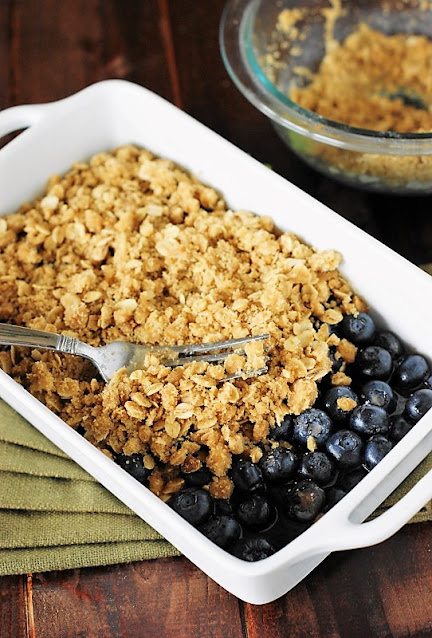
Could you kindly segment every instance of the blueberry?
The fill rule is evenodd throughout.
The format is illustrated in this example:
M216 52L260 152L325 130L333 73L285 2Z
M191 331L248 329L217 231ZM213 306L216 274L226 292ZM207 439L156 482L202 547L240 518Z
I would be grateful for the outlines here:
M398 361L392 376L391 384L403 393L413 390L426 380L430 373L429 365L423 355L413 354L404 357Z
M322 410L315 408L310 408L295 418L294 423L294 428L293 437L299 444L307 445L308 437L313 437L317 445L320 446L324 445L329 436L333 424L329 416Z
M328 334L328 336L332 336L330 335L335 334L340 337L340 328L341 324L339 323L335 324L331 324L326 322L324 322L319 319L315 318L313 321L313 325L314 329L318 332L323 325L327 326Z
M327 327L329 336L333 335L340 336L341 327L341 323L334 324L326 323L325 324Z
M238 506L236 516L240 523L253 529L262 529L268 526L274 514L274 510L269 503L266 497L256 494L241 502Z
M345 469L358 467L361 463L361 459L363 444L361 437L356 433L349 430L340 430L331 435L327 442L326 447L328 453L335 462L338 467Z
M342 489L346 492L348 492L356 486L368 473L368 472L364 467L360 467L353 470L346 472L342 472L339 476L337 482L337 486Z
M384 380L389 378L392 371L393 363L391 355L387 350L378 346L368 346L358 352L355 361L355 367L358 372L369 379L380 379Z
M285 482L291 477L295 470L296 466L296 458L293 452L289 449L283 447L279 447L266 452L265 452L259 463L260 468L265 481L271 483L280 483Z
M383 408L389 413L393 412L397 404L397 399L392 390L389 384L381 380L371 380L364 385L361 390L361 397L366 403Z
M420 389L415 392L407 399L405 407L405 414L409 419L415 423L419 421L432 406L432 390L428 389Z
M390 428L390 433L389 435L392 441L396 443L400 441L412 428L414 424L406 419L403 415L397 415L392 418Z
M368 314L360 312L357 316L351 315L346 315L342 320L341 325L343 334L348 340L357 345L366 345L372 342L375 334L375 325L373 320Z
M389 331L381 331L376 334L374 341L374 344L383 348L390 352L394 360L399 357L400 357L403 351L403 347L400 340L393 332Z
M278 441L281 440L288 441L292 438L293 425L293 421L291 415L286 415L281 423L272 428L269 434L270 438Z
M353 412L350 419L350 425L351 429L358 433L367 437L377 434L387 434L389 430L390 422L387 412L381 407L366 403L365 404L358 406Z
M375 435L368 440L366 444L364 457L365 461L365 465L370 469L373 469L384 457L392 448L393 446L392 442L385 437L381 435Z
M286 501L287 512L290 517L300 522L312 522L323 508L325 503L325 491L312 481L305 480L300 482L289 490L287 494Z
M341 500L346 495L346 491L340 488L335 486L326 491L326 502L325 511L329 510Z
M215 503L216 509L216 513L221 515L232 516L233 512L233 506L230 499L216 499Z
M275 548L265 539L261 537L255 537L251 538L243 538L232 548L232 553L239 558L246 561L251 562L262 560L275 553Z
M168 503L171 508L191 524L195 526L201 525L209 519L213 512L213 501L209 493L199 488L194 487L190 487L181 490L170 497Z
M262 489L264 485L262 474L260 468L249 460L243 459L239 459L232 468L231 477L236 488L244 492L253 492Z
M125 455L124 453L120 453L114 456L115 462L138 481L144 484L146 481L150 473L150 470L146 469L143 464L143 458L142 454L138 453L134 453L130 455Z
M332 365L331 368L331 373L334 374L340 371L344 362L343 356L339 356L341 355L336 356L337 350L335 346L330 346L328 356L330 360Z
M219 546L226 549L240 538L242 531L241 527L237 521L233 518L225 515L217 515L210 518L207 522L200 526L200 531L212 541Z
M314 451L316 452L303 454L298 471L298 475L303 478L310 479L319 484L328 484L334 476L334 464L327 454L319 451Z
M426 388L431 389L432 389L432 375L430 375L425 379L424 383Z
M212 479L212 473L206 466L202 466L202 467L195 471L190 473L185 473L184 476L185 482L187 486L201 487L208 484Z
M351 388L346 386L337 386L329 389L326 393L323 401L325 409L333 420L339 422L343 422L348 419L352 411L358 403L358 398Z

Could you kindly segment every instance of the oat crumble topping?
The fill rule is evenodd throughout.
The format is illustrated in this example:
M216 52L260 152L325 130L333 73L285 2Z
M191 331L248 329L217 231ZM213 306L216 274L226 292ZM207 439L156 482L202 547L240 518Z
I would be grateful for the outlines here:
M425 36L404 34L386 35L362 22L342 43L335 42L327 52L311 82L305 88L293 87L290 96L298 104L331 120L366 129L404 133L419 133L432 131L432 41Z
M0 362L3 369L75 429L82 425L87 439L105 452L143 453L145 467L150 470L150 489L165 499L184 485L179 472L188 473L206 465L215 475L208 488L215 498L227 498L234 488L227 474L234 455L247 455L256 463L262 456L262 445L272 447L271 430L288 413L298 414L313 404L317 395L317 382L330 371L329 346L344 362L338 377L343 378L345 362L353 361L355 346L330 334L328 326L339 322L344 314L366 309L363 301L355 295L338 270L342 256L331 250L317 252L291 233L278 233L269 218L229 209L219 194L170 161L133 146L125 146L110 152L97 154L88 162L77 163L63 176L52 176L42 197L0 220L0 321L74 336L96 347L117 339L150 344L177 344L224 340L269 332L268 374L220 383L221 378L241 367L243 357L231 355L224 366L196 362L172 369L164 367L154 355L148 355L145 367L129 375L120 370L106 385L90 363L78 357L24 348L1 349ZM263 341L247 345L248 366L259 367L263 359Z

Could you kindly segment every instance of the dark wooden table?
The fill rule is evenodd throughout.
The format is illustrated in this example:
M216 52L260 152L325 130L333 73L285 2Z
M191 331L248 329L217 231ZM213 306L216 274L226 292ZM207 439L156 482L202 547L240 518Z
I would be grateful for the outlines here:
M400 198L372 195L346 188L311 171L284 147L268 122L235 90L220 60L217 32L224 1L167 0L0 0L0 109L17 104L57 100L103 78L123 78L142 84L173 102L198 119L323 202L415 263L432 262L432 197ZM274 603L261 606L246 605L216 585L186 559L178 558L115 566L0 578L0 638L150 637L203 638L350 637L432 637L432 524L407 525L388 541L376 547L333 555L292 591Z

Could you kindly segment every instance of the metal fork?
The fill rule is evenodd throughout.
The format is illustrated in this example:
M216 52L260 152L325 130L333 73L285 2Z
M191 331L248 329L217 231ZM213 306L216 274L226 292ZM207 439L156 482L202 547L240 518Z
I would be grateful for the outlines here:
M115 341L101 347L93 347L73 337L7 324L0 324L0 344L46 349L84 357L92 362L106 382L120 369L125 368L128 373L143 367L146 355L152 353L158 355L165 366L174 367L193 362L204 362L215 363L224 361L231 353L246 354L241 347L250 342L264 340L270 337L266 334L218 342L173 346L162 346L142 345L121 341ZM227 376L223 381L239 378L245 375L254 376L267 372L268 368L265 366L259 369L241 372Z

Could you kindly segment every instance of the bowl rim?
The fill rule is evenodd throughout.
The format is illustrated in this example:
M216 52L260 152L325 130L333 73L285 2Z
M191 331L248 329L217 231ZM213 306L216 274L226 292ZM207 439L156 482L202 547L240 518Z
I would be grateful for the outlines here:
M265 74L255 56L252 43L254 22L261 0L228 0L222 13L219 29L219 43L222 60L231 79L242 94L259 110L279 126L318 142L346 150L383 155L411 156L432 154L432 133L398 133L390 131L384 132L350 126L324 117L293 102L276 87Z

